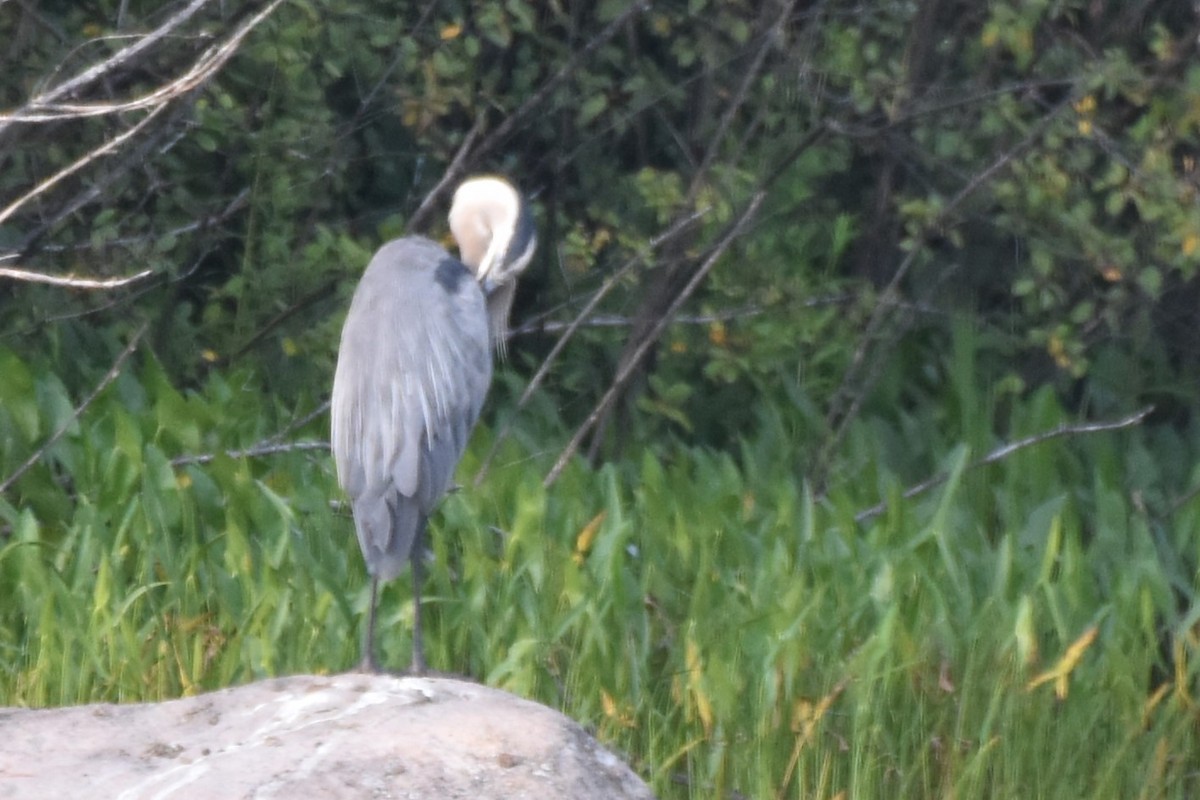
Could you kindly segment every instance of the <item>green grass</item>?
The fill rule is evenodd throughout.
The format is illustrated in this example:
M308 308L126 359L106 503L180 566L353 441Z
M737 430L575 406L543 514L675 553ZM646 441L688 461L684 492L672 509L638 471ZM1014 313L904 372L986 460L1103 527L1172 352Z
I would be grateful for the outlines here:
M797 471L806 434L778 410L764 409L737 454L675 447L593 472L575 464L549 492L539 482L554 452L506 444L484 485L449 496L432 525L426 654L436 669L465 674L562 709L626 757L662 797L841 798L1190 798L1199 794L1196 565L1200 560L1200 499L1162 513L1190 480L1200 447L1193 432L1142 430L1045 443L981 471L963 470L992 429L1017 438L1066 420L1053 398L1039 393L998 420L985 400L863 418L847 438L827 496L816 500ZM202 394L180 395L150 365L138 378L122 377L0 504L0 704L35 706L170 698L284 673L341 671L355 664L367 586L348 515L330 506L335 484L328 454L308 452L173 468L175 455L247 446L271 432L260 394L213 379ZM0 475L7 475L70 411L61 385L3 357L13 381L0 391ZM380 647L385 664L407 664L412 605L406 576L383 593ZM940 469L952 474L948 484L918 500L897 501L902 485ZM461 473L465 481L491 442L481 427ZM852 515L884 498L895 500L882 516L858 526ZM1033 679L1057 667L1064 673L1065 697ZM1074 661L1062 658L1094 627L1096 636Z

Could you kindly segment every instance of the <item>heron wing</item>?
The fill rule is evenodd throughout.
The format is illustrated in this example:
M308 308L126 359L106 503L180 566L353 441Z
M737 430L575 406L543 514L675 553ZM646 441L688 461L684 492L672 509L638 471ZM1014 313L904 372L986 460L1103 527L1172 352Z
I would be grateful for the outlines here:
M448 488L486 396L492 369L484 295L467 268L430 240L412 237L387 243L373 258L356 289L343 330L331 404L333 450L340 483L353 501L358 534L369 565L373 566L371 552L404 560L421 523Z

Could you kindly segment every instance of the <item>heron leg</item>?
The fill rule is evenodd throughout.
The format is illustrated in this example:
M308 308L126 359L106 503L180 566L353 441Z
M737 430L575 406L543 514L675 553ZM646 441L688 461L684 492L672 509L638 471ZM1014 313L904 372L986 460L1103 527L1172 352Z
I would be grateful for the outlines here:
M423 578L422 569L424 520L422 521L410 552L410 561L413 579L413 596L414 606L412 655L411 674L416 675L423 675L426 670L426 663L424 658L421 621L421 594Z
M380 671L374 652L374 632L376 620L377 600L379 584L379 578L371 575L371 589L367 622L363 637L362 656L359 666L359 671L376 673Z

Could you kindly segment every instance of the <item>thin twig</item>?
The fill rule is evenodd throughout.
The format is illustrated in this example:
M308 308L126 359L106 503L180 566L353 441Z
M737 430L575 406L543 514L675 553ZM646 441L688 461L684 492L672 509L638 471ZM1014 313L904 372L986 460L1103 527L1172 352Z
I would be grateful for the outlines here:
M681 325L709 325L754 317L766 313L767 309L759 306L748 306L707 314L678 315L671 323ZM576 320L567 321L551 320L539 322L534 319L509 332L510 336L522 336L534 334L554 334L571 329L576 325ZM579 325L580 328L626 328L634 325L634 319L627 316L612 314L592 316ZM811 306L820 305L820 303L807 302L802 305Z
M224 456L234 459L253 458L299 451L330 450L330 443L326 441L301 441L297 442L270 444L261 444L242 450L230 450L219 453L214 453L180 456L171 460L170 464L174 467L192 465L207 464L220 456Z
M982 458L970 463L965 469L970 470L996 463L1023 449L1061 437L1113 431L1131 427L1140 423L1154 410L1154 406L1147 406L1132 414L1118 420L1076 424L1064 424L1050 430L1035 434L997 448ZM900 496L904 499L909 499L945 483L949 478L949 473L941 473L910 487ZM855 516L855 521L860 523L879 515L887 509L886 501L859 512Z
M288 426L278 433L264 440L265 443L278 443L293 432L302 428L318 417L328 412L331 406L331 401L327 399L311 412L298 420L291 421Z
M485 115L480 115L473 126L468 132L450 164L444 172L442 177L432 190L427 194L410 219L407 226L410 231L419 230L424 224L426 218L436 199L440 197L453 180L464 171L463 165L470 152L475 140L483 130L486 124L486 119Z
M133 336L128 344L99 383L52 435L21 465L10 476L0 483L0 495L4 492L16 481L39 461L50 447L55 444L80 417L83 413L118 376L124 363L136 348L141 338L147 329L149 323L143 323Z
M600 419L603 413L633 374L645 352L658 339L677 311L701 283L728 248L738 237L760 207L765 197L765 192L759 191L754 194L746 207L713 248L707 257L672 301L662 316L651 329L616 376L605 394L596 405L590 415L576 431L543 481L543 486L548 487L555 482L588 433Z

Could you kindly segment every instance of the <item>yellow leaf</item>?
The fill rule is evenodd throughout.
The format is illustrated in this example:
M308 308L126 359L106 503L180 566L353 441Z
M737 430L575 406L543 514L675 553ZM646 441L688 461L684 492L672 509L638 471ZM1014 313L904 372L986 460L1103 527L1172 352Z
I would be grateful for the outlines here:
M201 351L201 356L206 362L213 363L219 360L220 356L217 352L211 349L205 349Z
M299 349L292 338L288 337L284 337L282 341L282 349L285 355L289 357L293 357L297 355L299 351Z
M1175 669L1176 698L1189 710L1194 710L1195 703L1188 690L1189 681L1186 644L1181 638L1176 638L1173 643L1172 652Z
M1047 344L1047 350L1059 368L1066 369L1070 367L1072 363L1063 341L1057 334L1053 334Z
M462 33L462 25L457 23L453 23L443 27L440 32L440 39L444 41L455 39Z
M1076 112L1082 115L1089 114L1095 111L1097 104L1094 95L1088 94L1081 98L1073 104Z
M612 720L624 728L636 728L636 721L631 714L622 712L613 697L605 690L601 688L601 696L602 706L605 716Z
M709 338L711 343L718 347L724 347L727 343L727 332L724 324L720 321L714 321L709 328Z
M1194 254L1200 246L1200 237L1195 233L1188 233L1184 238L1182 244L1182 251L1185 256L1190 256Z
M791 728L793 732L799 733L810 724L814 716L814 705L811 701L801 698L795 701L792 715Z
M789 762L785 771L782 786L789 785L802 751L812 740L820 724L836 700L844 691L848 684L848 679L844 678L832 688L832 690L815 704L804 699L797 702L793 712L792 729L797 736Z
M1021 29L1014 38L1014 54L1019 55L1027 55L1033 53L1034 45L1034 39L1032 30L1026 29Z
M590 550L596 536L606 516L606 512L602 511L596 515L585 525L577 536L573 558L577 564L581 564Z
M613 718L617 717L618 713L616 704L611 695L605 690L601 688L601 694L602 706L604 713L607 717Z
M1033 678L1026 686L1027 691L1031 691L1041 685L1053 681L1055 685L1055 693L1059 700L1066 699L1069 689L1069 676L1078 664L1083 654L1093 643L1098 633L1098 626L1092 626L1073 642L1068 647L1057 663L1049 670Z
M698 646L695 641L689 636L687 643L685 660L687 670L689 674L688 687L694 701L697 715L707 736L711 735L713 724L713 713L711 703L701 684L702 672L702 662Z
M1149 726L1153 712L1163 698L1169 693L1173 686L1172 682L1166 681L1154 691L1144 704L1142 716L1142 727L1145 728Z

